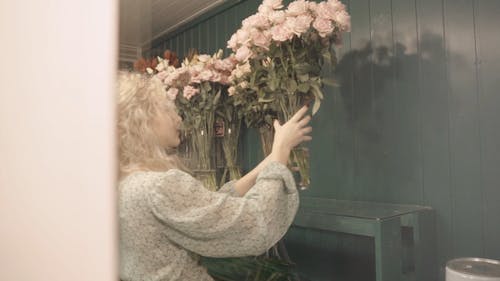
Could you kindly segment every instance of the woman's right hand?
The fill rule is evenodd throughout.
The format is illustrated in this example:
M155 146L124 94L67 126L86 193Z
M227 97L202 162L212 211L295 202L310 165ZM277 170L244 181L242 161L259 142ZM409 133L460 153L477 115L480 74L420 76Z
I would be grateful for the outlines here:
M289 121L282 125L275 119L274 124L275 134L272 149L270 156L270 160L280 162L285 165L287 164L290 152L297 145L305 141L309 141L313 138L309 135L312 131L312 127L307 126L311 119L310 115L304 116L308 108L306 105L297 111Z

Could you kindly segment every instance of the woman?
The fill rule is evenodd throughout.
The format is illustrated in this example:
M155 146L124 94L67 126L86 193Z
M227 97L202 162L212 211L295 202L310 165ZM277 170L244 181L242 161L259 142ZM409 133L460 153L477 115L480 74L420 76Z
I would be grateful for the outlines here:
M213 280L197 262L196 254L213 257L228 257L260 255L281 239L292 222L298 207L298 196L293 177L286 166L291 149L302 142L311 140L309 123L310 117L305 115L307 108L300 109L290 121L282 125L275 121L275 136L271 154L250 172L238 180L226 184L217 192L207 191L202 184L186 172L176 155L172 152L180 144L179 133L181 119L176 112L174 103L167 95L161 82L155 78L147 78L138 74L119 73L119 111L118 122L120 169L119 200L120 234L120 278L124 281L149 280L171 280L194 281Z

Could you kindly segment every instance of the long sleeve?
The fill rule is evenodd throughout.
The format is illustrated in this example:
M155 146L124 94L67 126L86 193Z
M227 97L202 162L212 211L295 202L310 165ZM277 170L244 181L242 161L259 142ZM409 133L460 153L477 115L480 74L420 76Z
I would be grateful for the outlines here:
M217 192L222 193L226 193L234 197L241 197L235 189L235 184L236 180L232 180L224 184Z
M273 161L258 176L255 186L243 197L235 197L223 192L212 192L205 189L200 182L189 175L178 170L171 170L161 176L154 188L149 193L149 203L154 216L163 224L163 232L169 240L191 251L205 256L220 257L260 255L282 238L291 224L298 208L298 195L293 178L289 170L282 164Z

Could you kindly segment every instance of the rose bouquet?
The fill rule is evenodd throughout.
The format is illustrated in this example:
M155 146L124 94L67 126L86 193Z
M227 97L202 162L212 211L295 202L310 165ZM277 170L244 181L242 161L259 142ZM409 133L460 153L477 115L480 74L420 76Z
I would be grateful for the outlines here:
M180 68L174 68L164 64L159 67L160 71L157 75L168 87L167 93L174 98L180 115L183 119L184 131L187 136L188 147L189 153L193 159L191 168L194 170L196 176L205 183L206 187L212 190L216 190L217 186L215 172L215 166L213 155L215 113L224 88L229 84L229 77L234 66L233 60L229 58L221 60L222 50L212 56L206 55L194 55L191 60L185 59Z
M264 0L257 13L243 20L241 28L234 33L228 43L228 47L234 51L238 64L230 77L232 84L228 91L234 96L236 106L241 106L248 127L259 128L264 151L268 155L272 141L272 123L274 118L286 122L303 105L312 103L312 114L316 113L320 107L323 94L321 90L323 83L321 72L324 63L336 64L335 45L340 45L342 32L350 31L350 18L343 4L336 0L330 0L318 3L301 0L294 1L285 8L280 0ZM305 188L310 186L308 152L303 147L292 151L290 162L294 169L298 170L300 175L300 187Z

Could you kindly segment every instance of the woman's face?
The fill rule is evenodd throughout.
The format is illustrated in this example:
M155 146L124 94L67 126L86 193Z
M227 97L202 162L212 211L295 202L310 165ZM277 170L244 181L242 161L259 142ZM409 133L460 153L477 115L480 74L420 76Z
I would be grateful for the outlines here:
M158 137L161 146L168 149L171 148L176 148L180 143L180 130L182 119L177 113L175 109L164 109L159 111L156 117L153 121L153 128L155 132Z

